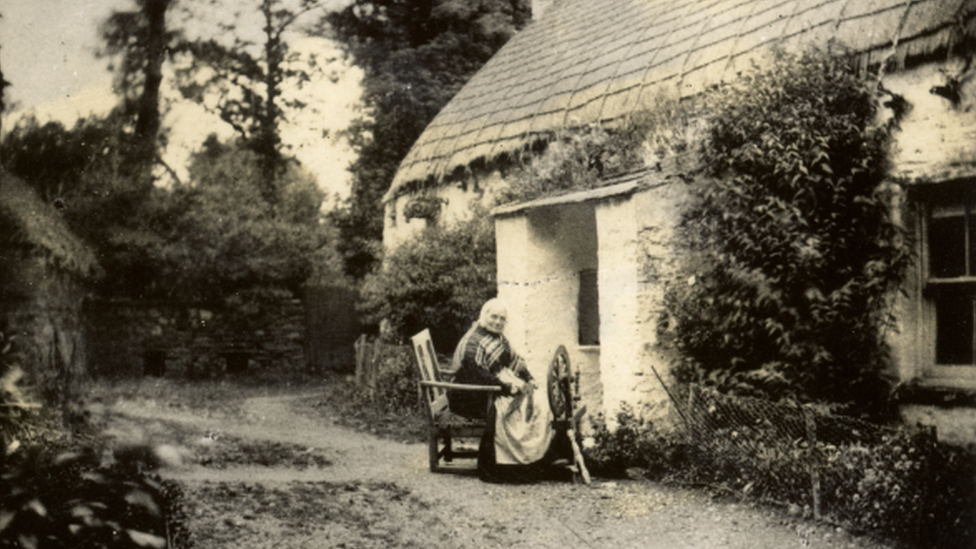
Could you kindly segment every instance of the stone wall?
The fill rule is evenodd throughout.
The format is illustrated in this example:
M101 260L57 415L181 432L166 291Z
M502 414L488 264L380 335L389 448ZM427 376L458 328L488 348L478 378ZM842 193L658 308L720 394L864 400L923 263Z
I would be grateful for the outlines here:
M91 374L98 376L126 376L175 374L193 377L206 377L227 373L263 370L294 372L308 369L304 351L305 335L305 313L301 300L286 300L250 319L246 326L237 321L231 311L196 304L121 300L101 300L88 303L85 310Z
M42 258L31 254L9 253L0 257L0 261L15 263L16 268L9 270L0 289L0 329L6 329L5 338L14 338L15 349L23 354L22 365L26 375L25 381L51 404L63 404L70 396L73 381L83 376L86 370L87 356L81 321L81 313L84 290L71 276L59 271Z

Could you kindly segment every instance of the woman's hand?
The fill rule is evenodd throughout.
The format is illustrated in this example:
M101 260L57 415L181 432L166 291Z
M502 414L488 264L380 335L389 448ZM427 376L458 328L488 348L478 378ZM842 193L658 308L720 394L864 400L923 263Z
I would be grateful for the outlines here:
M532 382L521 379L514 374L510 369L506 368L499 373L499 379L502 383L509 394L514 395L523 392L530 392L534 389L534 385Z

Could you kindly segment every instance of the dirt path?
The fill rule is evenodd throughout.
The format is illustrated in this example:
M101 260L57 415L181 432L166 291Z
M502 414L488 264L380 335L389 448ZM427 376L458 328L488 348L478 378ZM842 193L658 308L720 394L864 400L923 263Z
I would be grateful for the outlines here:
M316 394L252 398L242 403L242 417L201 417L144 403L122 401L107 411L116 432L175 423L203 437L223 437L297 445L324 455L332 465L300 469L291 467L236 466L217 469L194 464L164 470L163 476L180 481L187 491L189 526L199 547L367 547L641 548L781 548L796 547L885 549L884 545L823 525L816 525L775 510L715 500L700 491L677 489L643 481L611 481L596 479L590 486L548 482L529 486L487 485L471 474L472 461L462 462L457 474L431 474L427 470L425 445L388 441L338 426L328 415L307 413Z

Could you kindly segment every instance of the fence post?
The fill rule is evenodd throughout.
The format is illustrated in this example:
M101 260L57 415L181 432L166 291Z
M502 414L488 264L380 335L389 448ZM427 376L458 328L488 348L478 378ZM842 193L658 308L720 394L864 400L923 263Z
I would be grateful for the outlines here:
M696 398L697 386L694 382L689 385L688 403L687 401L688 411L688 430L692 443L697 446L699 445L697 423L699 420L696 408L697 404L697 400Z
M364 386L365 372L365 364L368 339L366 334L362 334L354 343L356 366L355 377L357 386L361 388Z
M804 417L806 429L806 435L809 446L809 463L812 486L813 506L813 515L815 520L819 521L821 517L820 500L820 482L818 452L817 448L816 425L816 420L813 411L808 407L805 406L801 408Z

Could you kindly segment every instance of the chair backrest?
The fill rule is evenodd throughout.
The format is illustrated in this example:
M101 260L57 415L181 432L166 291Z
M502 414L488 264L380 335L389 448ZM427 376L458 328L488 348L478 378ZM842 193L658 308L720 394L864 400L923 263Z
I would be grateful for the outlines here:
M420 370L421 378L425 381L441 381L439 373L439 367L437 358L428 328L411 337L413 350ZM445 389L437 387L432 387L428 393L430 401L432 402L445 393Z

